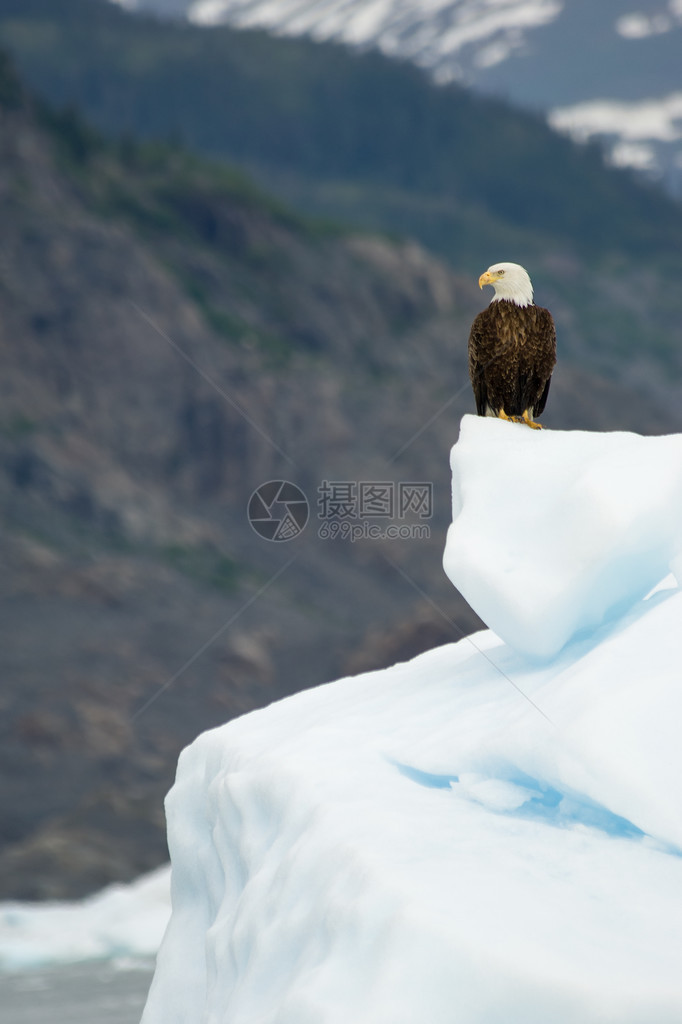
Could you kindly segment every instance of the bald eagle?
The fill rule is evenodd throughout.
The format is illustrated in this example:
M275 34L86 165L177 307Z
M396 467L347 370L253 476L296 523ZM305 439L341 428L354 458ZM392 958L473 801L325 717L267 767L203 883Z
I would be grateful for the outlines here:
M523 267L514 263L496 263L479 277L479 286L490 285L496 290L489 306L474 319L468 343L469 369L478 416L493 416L525 423L537 430L541 427L534 421L544 410L549 390L551 375L556 362L556 336L553 318L548 310L533 304L533 289L529 275Z

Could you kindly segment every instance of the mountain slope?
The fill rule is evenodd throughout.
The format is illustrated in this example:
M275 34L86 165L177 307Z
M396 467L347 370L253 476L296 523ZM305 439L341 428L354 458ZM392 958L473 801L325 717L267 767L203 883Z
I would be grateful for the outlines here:
M511 258L529 267L538 292L555 312L560 326L563 357L573 364L654 392L661 407L678 402L682 298L666 284L678 271L682 249L682 208L654 190L641 187L628 175L604 169L597 150L576 147L549 130L540 120L457 88L437 89L417 69L371 54L353 56L340 47L219 28L205 29L126 14L104 0L63 0L58 9L46 0L0 0L0 38L9 44L34 84L55 100L77 102L107 131L182 138L194 148L238 160L272 190L304 211L415 238L473 279L495 259Z
M457 374L435 381L431 372L434 347L449 347L472 290L416 247L341 234L303 221L279 207L235 173L202 165L181 151L107 146L74 118L36 111L3 61L0 71L0 205L3 222L0 298L1 418L0 423L1 615L4 692L1 775L4 799L0 860L5 895L50 896L81 893L158 864L166 855L161 807L179 749L201 729L342 668L349 640L408 618L420 595L383 557L399 561L422 587L420 546L435 544L447 501L437 500L432 541L343 544L317 541L315 524L292 547L267 543L250 529L245 510L252 490L269 479L292 478L306 490L313 518L322 479L431 478L416 444L395 470L385 461L430 418L434 404L458 389ZM475 621L468 613L453 612L465 630ZM441 418L444 446L454 422ZM396 398L376 401L387 387Z
M482 92L505 97L519 105L550 114L551 122L579 138L593 135L605 141L614 163L645 169L667 186L678 198L682 197L682 133L675 115L666 117L666 109L680 93L678 68L682 31L682 11L676 0L654 0L627 6L620 0L571 0L567 4L554 0L519 0L492 7L483 0L443 0L434 4L358 0L333 3L254 0L141 0L132 8L186 16L196 23L210 25L225 23L241 27L260 27L287 34L342 41L354 46L376 46L387 55L416 62L440 81L459 80ZM609 100L615 106L610 120L594 121L599 104Z
M450 510L446 457L461 414L471 408L465 349L468 326L483 302L472 274L462 277L414 243L360 235L303 218L262 193L239 173L168 146L104 141L73 114L59 114L30 100L3 57L0 67L0 360L0 540L4 708L0 768L5 804L0 835L0 869L5 895L40 897L78 894L152 867L166 857L161 805L180 748L202 729L345 669L347 650L362 647L353 669L388 662L475 627L476 620L443 579L439 556ZM627 385L628 362L617 379L594 375L563 357L554 379L547 424L666 431L679 427L679 405L661 403L659 385ZM433 507L426 534L373 540L363 519L355 542L318 536L323 482L425 482L433 486ZM290 545L271 544L251 530L245 510L255 487L280 478L298 483L310 504L310 524ZM556 307L568 350L575 309L541 290L537 297ZM634 269L626 266L607 286L627 291ZM641 275L630 299L644 316L647 304ZM550 280L563 281L567 265L547 259ZM639 336L635 315L617 344Z
M56 102L76 102L105 130L180 138L192 147L305 180L352 181L357 185L444 202L449 216L466 229L466 242L489 246L499 229L541 235L541 244L562 239L588 252L677 253L682 237L682 209L650 190L637 187L628 176L604 170L598 151L573 146L545 127L539 118L515 112L500 103L478 99L456 86L438 90L416 69L370 54L352 56L339 46L315 46L303 40L274 40L260 33L236 33L132 17L98 0L64 0L58 10L44 0L1 0L0 41L10 48L30 81Z

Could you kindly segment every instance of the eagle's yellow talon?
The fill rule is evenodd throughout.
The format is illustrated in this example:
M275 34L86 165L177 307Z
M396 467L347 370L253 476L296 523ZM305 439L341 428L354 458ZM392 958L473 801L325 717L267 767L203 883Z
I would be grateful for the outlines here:
M533 420L529 410L525 410L521 419L530 427L537 430L543 428L541 424L537 423Z
M509 415L502 409L498 412L497 417L510 422L519 423L529 422L526 418L526 414L522 415L524 416ZM535 425L531 423L528 425Z

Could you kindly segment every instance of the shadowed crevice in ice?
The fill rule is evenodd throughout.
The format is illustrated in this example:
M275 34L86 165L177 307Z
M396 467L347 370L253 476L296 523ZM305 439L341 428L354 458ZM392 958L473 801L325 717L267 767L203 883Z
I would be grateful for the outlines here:
M579 825L600 830L609 836L633 839L643 839L647 833L626 818L611 811L606 807L580 794L567 791L563 792L548 784L520 773L507 780L534 794L514 812L518 817L545 821L549 824L565 827Z
M495 813L527 820L541 821L551 826L562 828L580 826L598 830L611 837L638 840L649 838L646 833L631 821L581 794L569 791L562 792L556 788L518 770L500 778L428 772L405 763L391 761L400 774L412 782L429 789L450 789L465 798L480 804ZM656 846L663 852L676 856L682 856L682 850L672 845L656 842Z
M392 763L402 775L414 782L424 787L438 789L450 789L452 783L456 783L460 780L457 775L437 774L426 772L406 764L392 761Z

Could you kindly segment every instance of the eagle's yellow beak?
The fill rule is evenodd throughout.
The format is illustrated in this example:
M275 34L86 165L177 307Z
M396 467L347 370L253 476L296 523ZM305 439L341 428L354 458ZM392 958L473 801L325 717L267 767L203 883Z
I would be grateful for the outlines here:
M484 285L491 284L493 283L493 276L489 271L485 271L479 278L479 287L482 289Z

